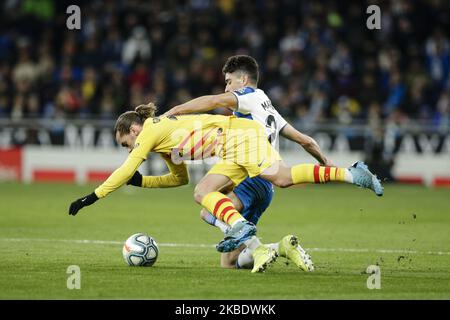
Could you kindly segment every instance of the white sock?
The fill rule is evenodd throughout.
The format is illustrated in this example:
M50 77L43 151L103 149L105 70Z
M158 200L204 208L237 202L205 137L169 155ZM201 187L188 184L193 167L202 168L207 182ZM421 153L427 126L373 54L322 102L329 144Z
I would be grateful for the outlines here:
M208 212L205 212L204 209L201 212L201 219L207 223L213 226L218 227L224 234L229 227L229 225L222 221L216 218L215 216Z
M216 219L214 223L214 225L220 229L223 233L225 233L229 227L229 225L222 221L218 219Z
M255 236L252 236L251 238L245 241L244 240L244 245L245 243L246 247L252 251L254 250L262 244L259 239Z
M252 252L254 251L248 248L244 248L246 249L242 250L238 257L236 264L236 268L250 269L253 268L254 262Z
M347 183L353 183L353 177L350 171L348 171L350 170L346 168L344 172L345 172L344 178Z
M278 243L274 243L266 244L266 245L273 249L279 254L279 243L277 242Z

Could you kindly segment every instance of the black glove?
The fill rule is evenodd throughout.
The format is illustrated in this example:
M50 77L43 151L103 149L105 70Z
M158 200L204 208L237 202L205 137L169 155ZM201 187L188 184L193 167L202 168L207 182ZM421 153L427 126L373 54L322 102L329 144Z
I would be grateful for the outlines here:
M142 187L142 176L140 172L138 171L137 170L127 183L127 185L131 185L135 186Z
M75 201L71 203L69 210L69 215L71 215L75 216L82 207L88 206L94 203L99 199L95 193L95 192L92 193Z

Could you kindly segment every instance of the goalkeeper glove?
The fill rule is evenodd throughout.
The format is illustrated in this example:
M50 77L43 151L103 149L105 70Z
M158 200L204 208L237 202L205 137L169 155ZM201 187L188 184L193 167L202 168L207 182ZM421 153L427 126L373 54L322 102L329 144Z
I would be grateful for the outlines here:
M95 193L95 192L92 193L75 201L71 203L69 210L69 215L71 215L75 216L78 212L81 209L86 206L88 206L94 203L99 199Z
M143 179L141 173L138 171L137 170L127 183L127 185L131 185L135 186L142 187L142 181Z

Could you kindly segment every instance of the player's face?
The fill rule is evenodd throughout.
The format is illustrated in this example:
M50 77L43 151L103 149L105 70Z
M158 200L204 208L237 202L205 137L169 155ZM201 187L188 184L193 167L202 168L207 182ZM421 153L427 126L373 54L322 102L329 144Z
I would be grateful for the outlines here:
M226 82L225 92L229 92L238 90L243 88L246 84L246 78L244 74L240 72L234 72L232 73L226 73L225 76L225 84Z
M142 130L142 126L136 124L132 124L130 127L130 132L127 134L120 135L120 133L116 131L116 140L118 144L127 149L129 153L133 150L137 137L141 131Z

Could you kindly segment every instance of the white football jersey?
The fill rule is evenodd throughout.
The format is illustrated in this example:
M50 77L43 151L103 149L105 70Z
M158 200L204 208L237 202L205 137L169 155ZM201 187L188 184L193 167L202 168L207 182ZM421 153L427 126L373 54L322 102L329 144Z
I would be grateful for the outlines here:
M279 133L287 123L286 121L273 106L271 101L263 90L250 87L246 87L232 92L236 97L238 102L236 110L233 112L235 116L255 120L259 122L265 129L270 143L276 148L278 148L278 141Z

